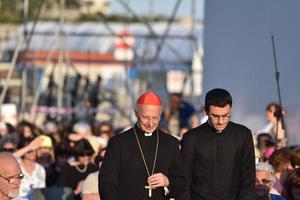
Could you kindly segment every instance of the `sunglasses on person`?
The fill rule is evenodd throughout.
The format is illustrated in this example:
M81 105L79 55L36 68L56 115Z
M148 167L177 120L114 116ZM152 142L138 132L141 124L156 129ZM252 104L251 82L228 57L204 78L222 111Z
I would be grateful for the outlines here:
M13 176L6 177L0 174L0 177L4 179L9 183L11 183L9 184L15 183L23 179L24 178L24 174L21 172L20 174Z

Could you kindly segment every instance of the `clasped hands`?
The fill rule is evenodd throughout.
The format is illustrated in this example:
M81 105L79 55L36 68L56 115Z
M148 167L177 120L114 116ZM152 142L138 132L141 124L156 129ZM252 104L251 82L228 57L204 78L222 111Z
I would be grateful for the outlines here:
M154 174L148 177L148 183L152 188L163 187L168 187L169 185L169 181L168 177L161 173L157 173L155 174Z

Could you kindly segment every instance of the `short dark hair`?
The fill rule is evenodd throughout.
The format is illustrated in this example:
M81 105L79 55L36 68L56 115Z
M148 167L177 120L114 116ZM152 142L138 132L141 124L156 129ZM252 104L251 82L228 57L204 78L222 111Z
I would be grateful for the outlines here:
M207 93L205 97L205 110L208 114L209 108L209 106L225 107L226 105L230 105L231 108L232 104L232 98L229 92L224 89L220 88L215 88L217 89L213 89L208 92Z
M74 155L75 159L78 159L78 157L88 155L88 156L92 156L95 152L89 141L86 139L82 139L80 140L75 144L74 149Z

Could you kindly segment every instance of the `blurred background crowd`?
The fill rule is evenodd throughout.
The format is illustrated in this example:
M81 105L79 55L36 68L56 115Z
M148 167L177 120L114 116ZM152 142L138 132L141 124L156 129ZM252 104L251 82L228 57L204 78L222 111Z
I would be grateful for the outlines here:
M48 119L41 127L27 121L20 121L15 127L8 123L1 122L0 127L0 151L5 152L11 152L17 158L23 173L25 175L21 182L20 193L20 197L25 197L29 199L36 199L38 192L41 188L52 189L68 188L69 194L74 195L75 199L100 199L98 192L98 172L105 153L106 146L110 138L120 133L128 127L118 128L113 127L111 122L101 122L95 121L92 123L81 120L77 122L71 123L58 122L53 119ZM256 181L257 189L257 195L262 197L267 194L281 195L289 200L299 199L300 183L300 150L299 146L286 146L287 142L281 120L284 116L284 110L279 108L278 104L271 102L266 108L266 125L257 131L253 131L253 138L255 145L256 163L257 177ZM198 125L205 122L208 119L203 110L196 110L193 105L183 100L182 94L175 93L170 95L169 102L169 106L165 107L162 113L160 127L162 129L180 140L185 132Z

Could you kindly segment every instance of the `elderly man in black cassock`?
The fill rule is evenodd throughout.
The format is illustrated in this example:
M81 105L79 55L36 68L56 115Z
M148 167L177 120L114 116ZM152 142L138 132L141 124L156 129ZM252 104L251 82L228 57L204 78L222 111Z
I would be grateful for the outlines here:
M147 92L140 96L136 102L135 111L137 122L133 127L117 136L113 137L109 142L103 163L99 172L99 191L101 200L165 200L179 196L184 190L186 181L184 175L181 165L182 160L178 142L176 138L159 130L158 126L162 109L161 101L159 96L152 92Z
M210 91L206 94L205 101L205 110L208 116L208 121L200 126L189 131L184 135L182 143L183 163L188 183L185 194L176 200L255 200L255 162L254 149L251 131L244 126L230 121L232 102L232 98L229 92L223 89L218 88Z

